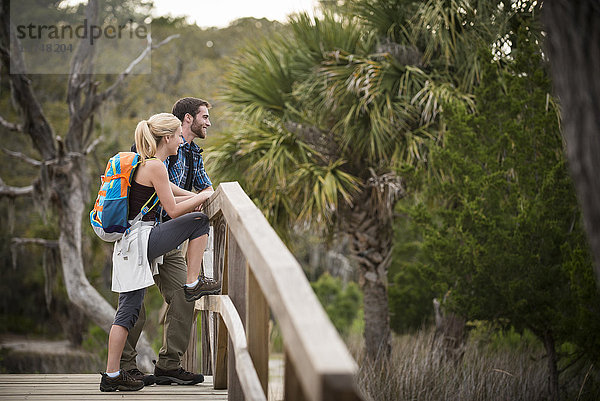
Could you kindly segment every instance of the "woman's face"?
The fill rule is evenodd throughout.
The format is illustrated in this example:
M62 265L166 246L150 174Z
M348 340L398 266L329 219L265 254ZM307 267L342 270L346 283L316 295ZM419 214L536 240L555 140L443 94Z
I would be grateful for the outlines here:
M169 155L176 155L178 152L179 145L183 143L182 132L181 126L178 126L180 127L176 130L175 134L169 135L168 147L169 151Z

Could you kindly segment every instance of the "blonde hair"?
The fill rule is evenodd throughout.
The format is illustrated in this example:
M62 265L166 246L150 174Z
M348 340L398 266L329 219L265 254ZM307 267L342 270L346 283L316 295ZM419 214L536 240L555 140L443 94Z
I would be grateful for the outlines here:
M161 140L164 136L176 134L178 129L181 125L180 120L171 113L160 113L152 116L147 120L143 120L138 123L135 132L135 143L137 151L140 155L142 165L147 158L155 157L157 147Z

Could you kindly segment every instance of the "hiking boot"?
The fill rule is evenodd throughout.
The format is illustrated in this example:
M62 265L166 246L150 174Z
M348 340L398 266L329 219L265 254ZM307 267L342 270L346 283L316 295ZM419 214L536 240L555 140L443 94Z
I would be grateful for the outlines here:
M198 283L193 287L189 288L189 287L184 286L184 293L186 301L192 302L200 298L205 295L214 295L219 294L221 287L221 283L214 280L205 276L201 275L198 279Z
M102 377L100 385L100 391L104 392L121 391L136 391L142 389L144 385L143 381L135 379L130 375L127 371L121 370L119 376L113 378L109 377L106 373L102 373Z
M161 385L169 385L173 383L185 385L193 385L204 382L204 376L201 374L196 374L186 371L181 367L177 369L169 370L164 370L155 365L154 375L156 379L156 384Z
M156 380L154 375L147 375L143 373L139 370L139 369L135 368L127 371L128 372L130 376L137 380L141 380L144 384L144 386L149 386L155 383Z

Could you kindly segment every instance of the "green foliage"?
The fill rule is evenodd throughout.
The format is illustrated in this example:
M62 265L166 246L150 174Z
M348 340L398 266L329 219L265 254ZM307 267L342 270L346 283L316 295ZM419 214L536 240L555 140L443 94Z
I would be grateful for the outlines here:
M429 323L433 320L433 306L432 301L438 295L432 285L434 278L426 276L432 272L418 264L405 264L401 270L394 276L392 281L389 286L389 305L391 325L392 330L398 333L404 333L416 330Z
M381 37L387 37L396 42L400 42L406 31L406 27L417 11L420 1L410 0L379 0L375 1L371 0L356 0L354 1L346 1L346 8L344 12L351 16L358 16L364 23L369 28L373 30Z
M219 180L238 180L282 236L297 220L331 224L333 215L343 202L347 203L357 188L356 179L349 171L346 157L328 158L325 149L316 148L302 133L306 128L303 115L315 106L299 96L300 86L306 80L311 82L314 70L325 57L325 52L339 49L343 46L356 50L362 42L358 40L361 34L356 26L336 21L332 16L326 16L321 20L312 20L305 15L299 15L290 22L291 33L286 36L280 35L243 50L240 56L235 59L227 76L225 100L232 105L231 114L235 122L230 134L221 137L215 146L209 149L207 164L213 166ZM305 208L297 208L302 203Z
M283 338L279 324L275 321L271 321L272 323L272 328L270 331L269 347L270 345L269 352L272 353L280 353L284 352Z
M311 283L311 286L337 330L342 334L348 334L355 323L354 322L359 318L358 313L361 308L362 302L362 296L357 284L351 281L345 285L342 283L341 279L333 277L327 273L323 273L316 282Z
M589 358L597 359L600 296L591 275L592 265L582 225L580 211L565 163L557 118L549 99L551 87L545 67L535 45L522 32L514 64L504 70L485 61L482 85L476 91L477 115L469 114L464 108L452 107L445 110L447 126L444 147L435 151L435 161L445 173L446 179L428 182L428 199L433 200L435 207L416 207L412 209L414 221L423 228L424 251L432 257L428 267L439 276L441 294L449 289L448 306L469 319L486 320L513 325L519 332L528 329L541 339L550 334L558 343L576 342L579 355L586 352Z
M469 341L480 346L485 348L488 352L502 352L508 349L518 352L529 352L544 353L543 345L540 341L531 331L527 329L519 331L512 326L505 328L498 324L487 321L474 321L467 323L470 329L469 334Z
M82 346L86 351L91 352L99 356L102 361L106 360L108 353L108 336L106 332L100 327L95 324L90 323L84 336L84 339L82 343Z
M301 14L290 20L290 30L244 50L232 64L226 80L225 100L233 105L231 115L234 122L230 134L224 136L209 150L207 164L213 166L220 180L238 180L283 236L292 224L309 222L320 228L332 226L338 211L351 204L361 189L360 183L370 176L370 168L377 173L388 171L403 163L421 163L432 135L422 125L433 123L442 103L468 101L469 98L435 75L430 75L412 63L395 58L392 53L377 53L377 38L354 19L340 19L326 11L321 19Z
M394 223L394 244L393 257L388 275L389 279L389 303L390 323L392 330L400 334L414 331L433 321L433 299L438 296L435 284L437 278L434 270L428 268L425 262L428 258L423 249L423 240L420 227L416 224L398 207L399 214Z

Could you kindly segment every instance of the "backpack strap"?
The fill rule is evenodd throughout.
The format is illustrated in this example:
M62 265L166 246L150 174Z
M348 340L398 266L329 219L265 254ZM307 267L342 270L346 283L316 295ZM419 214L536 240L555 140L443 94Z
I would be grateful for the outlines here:
M140 211L136 217L132 220L131 225L132 226L139 221L158 204L159 200L157 195L155 191L148 200L142 207Z
M186 180L184 187L185 190L190 191L192 186L193 162L193 154L191 144L190 144L187 155L186 160L187 171Z
M157 195L155 191L148 200L142 207L140 211L136 216L131 222L131 227L139 221L157 205L159 201L159 200ZM155 157L151 157L151 158L146 159L146 161L151 160L159 160ZM152 204L149 206L150 202Z

